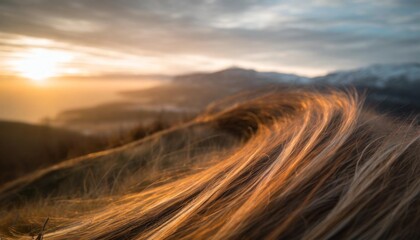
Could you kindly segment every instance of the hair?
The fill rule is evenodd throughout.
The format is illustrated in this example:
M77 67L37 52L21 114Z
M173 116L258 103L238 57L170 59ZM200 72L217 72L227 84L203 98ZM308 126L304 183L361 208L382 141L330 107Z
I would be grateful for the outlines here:
M291 90L286 92L272 92L249 97L242 102L220 108L213 107L193 121L233 137L236 143L228 146L229 154L209 156L199 163L200 168L188 170L192 163L188 162L185 172L162 183L135 191L122 194L95 210L64 220L54 228L46 230L45 239L337 239L420 239L420 155L419 128L414 124L394 120L365 109L355 93L328 91L321 93L297 90ZM177 163L180 169L183 165L182 161ZM207 154L201 152L200 158Z

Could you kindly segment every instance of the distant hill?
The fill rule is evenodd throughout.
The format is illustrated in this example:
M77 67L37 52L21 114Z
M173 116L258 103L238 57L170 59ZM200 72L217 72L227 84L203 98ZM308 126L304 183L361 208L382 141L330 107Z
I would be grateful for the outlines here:
M121 93L129 99L128 101L106 103L101 105L85 108L67 110L60 113L54 121L54 124L75 130L87 133L109 132L121 129L126 129L134 125L147 124L156 120L173 123L181 122L194 116L201 111L212 102L234 94L243 91L261 88L266 86L285 87L291 82L304 82L309 79L289 74L269 73L271 72L263 73L251 70L236 68L230 68L225 70L212 73L200 73L176 76L169 82L155 87L139 90L135 90Z
M34 125L16 122L0 121L0 183L14 178L35 170L58 162L67 158L81 155L89 153L94 150L99 149L99 142L95 139L82 135L78 133L46 126Z
M420 64L416 63L409 63L405 64L379 64L357 69L342 71L338 71L327 74L326 76L314 78L315 81L321 81L332 84L351 84L368 87L383 88L392 86L398 89L405 89L411 84L419 84L420 80Z
M373 65L368 67L345 71L339 71L328 74L326 76L313 78L313 82L320 84L336 86L341 88L351 86L353 86L360 91L366 93L367 101L386 111L400 112L407 112L420 113L420 64L414 63L406 64Z
M319 77L309 78L291 74L287 74L272 72L259 72L254 70L237 68L229 68L224 70L211 73L199 73L176 76L171 83L143 90L124 92L123 94L145 105L164 106L173 106L185 108L202 109L210 103L221 98L243 91L251 91L259 88L270 87L276 88L299 87L303 86L308 87L328 86L331 87L344 88L353 87L367 94L368 100L372 103L380 104L384 109L418 112L420 112L420 64L413 63L402 64L375 65L363 68L345 71L338 71Z
M295 84L307 83L310 79L295 75L270 72L258 72L254 70L237 68L229 68L224 70L211 73L198 73L175 76L170 83L143 90L138 90L123 92L124 95L136 100L145 105L158 107L163 106L182 108L187 108L199 111L206 107L210 103L214 101L234 94L242 91L253 90L260 88L272 86L275 87L286 87L292 83Z
M272 72L260 72L250 69L245 69L234 67L219 71L208 73L195 73L176 76L165 83L151 88L122 92L121 94L126 97L125 101L108 103L87 108L67 110L59 114L55 122L61 126L75 130L86 132L92 131L96 133L128 128L134 125L150 123L157 119L163 119L167 122L178 122L189 119L205 109L209 104L244 91L254 92L258 89L278 89L282 90L290 88L301 87L318 89L329 88L354 88L367 96L367 103L382 111L398 114L420 113L420 64L409 63L405 64L373 65L368 67L351 70L334 72L320 77L309 78L296 75Z
M268 83L308 83L310 80L310 78L300 76L292 74L279 73L275 72L260 72L250 69L245 69L236 67L232 67L227 69L211 73L201 73L191 74L176 76L174 79L176 83L191 84L203 84L207 85L218 84L223 84L234 85L238 87L246 87L246 85L259 85Z

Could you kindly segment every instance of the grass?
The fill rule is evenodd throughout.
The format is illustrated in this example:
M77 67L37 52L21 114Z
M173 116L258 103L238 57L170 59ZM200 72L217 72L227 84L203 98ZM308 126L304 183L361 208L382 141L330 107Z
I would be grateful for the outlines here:
M107 147L84 155L59 162L31 173L0 186L0 224L0 237L32 236L42 240L45 232L52 232L77 221L94 221L100 209L109 209L111 213L113 208L126 202L133 202L132 196L146 191L170 183L209 168L222 159L239 159L248 157L236 156L261 128L268 130L277 118L277 126L282 125L282 115L292 127L290 119L298 121L300 119L288 118L301 109L288 105L287 98L281 108L276 107L276 98L270 102L259 100L258 95L248 96L244 99L253 103L249 105L228 100L214 107L208 108L206 112L192 120L173 125L161 119L147 126L142 125L128 132L107 139ZM245 179L254 172L266 167L265 163L273 159L261 149L263 157L260 164L241 175ZM273 150L276 154L282 151L283 145L279 144ZM332 118L332 124L340 119ZM223 177L224 172L216 173ZM384 121L383 128L387 126ZM325 134L331 134L328 130ZM137 210L142 211L140 206Z
M0 122L0 184L14 179L35 171L39 169L47 167L65 160L70 159L91 153L103 150L110 149L138 140L170 127L172 123L161 118L158 118L149 124L139 124L131 129L112 133L107 135L99 136L88 136L72 131L52 127L44 125L35 125L13 122Z
M191 122L173 126L162 121L157 121L148 126L140 126L121 136L116 136L107 143L111 148L67 160L34 172L0 187L0 213L4 216L0 221L0 233L9 233L3 237L9 237L18 232L29 235L39 232L45 218L49 218L48 226L50 230L60 226L66 218L75 218L80 214L90 212L111 202L116 196L158 185L163 184L181 176L186 172L197 171L203 167L201 163L207 162L215 157L225 155L231 148L235 141L230 134L212 124L196 122ZM79 206L80 201L84 203L84 208Z

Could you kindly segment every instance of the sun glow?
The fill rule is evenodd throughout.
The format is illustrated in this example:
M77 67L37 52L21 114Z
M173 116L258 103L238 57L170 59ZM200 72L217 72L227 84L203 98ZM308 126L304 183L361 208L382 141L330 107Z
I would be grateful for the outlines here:
M15 60L11 63L13 70L23 77L27 78L37 83L42 83L46 82L49 78L58 76L66 71L63 65L71 60L72 57L71 54L65 52L40 48L34 48L24 52L19 53Z

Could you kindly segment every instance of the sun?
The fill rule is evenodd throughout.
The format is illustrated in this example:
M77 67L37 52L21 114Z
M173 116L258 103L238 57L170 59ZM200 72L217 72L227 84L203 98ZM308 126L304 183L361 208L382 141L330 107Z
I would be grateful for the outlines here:
M71 60L71 55L67 53L59 51L47 49L39 48L31 49L24 52L19 53L15 60L11 64L14 70L21 76L27 78L36 83L44 83L50 78L55 77L59 75L64 72L63 65Z

